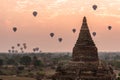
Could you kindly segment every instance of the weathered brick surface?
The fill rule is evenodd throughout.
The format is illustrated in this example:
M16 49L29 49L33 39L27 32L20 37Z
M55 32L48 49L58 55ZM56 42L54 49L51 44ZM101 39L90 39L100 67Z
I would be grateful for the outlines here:
M85 18L84 16L83 21L80 32L78 38L78 39L73 49L72 58L73 59L66 64L62 66L58 66L57 71L56 69L57 73L54 75L53 76L53 80L115 80L115 76L116 77L114 73L112 68L109 66L105 64L104 64L100 61L99 61L97 48L94 43L91 36L87 23L86 16Z

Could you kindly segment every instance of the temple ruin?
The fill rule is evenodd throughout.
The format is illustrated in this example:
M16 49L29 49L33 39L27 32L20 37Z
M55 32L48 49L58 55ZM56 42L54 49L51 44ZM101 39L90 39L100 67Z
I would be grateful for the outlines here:
M89 29L89 28L87 24L87 20L85 16L83 19L83 21L79 35L75 45L73 49L72 57L71 62L70 60L67 64L61 65L58 66L56 72L53 76L53 80L115 80L116 76L114 72L113 71L113 70L109 65L105 64L99 60L98 55L98 53L97 48L93 40L92 39Z

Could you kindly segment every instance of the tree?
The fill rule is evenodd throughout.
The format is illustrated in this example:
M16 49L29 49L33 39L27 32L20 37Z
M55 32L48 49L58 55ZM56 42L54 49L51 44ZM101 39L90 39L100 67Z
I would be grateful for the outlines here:
M4 65L3 64L3 59L0 59L0 66Z
M34 63L35 68L36 67L41 66L43 66L42 62L39 60L35 60Z
M17 64L14 59L8 59L7 62L8 65L13 65Z
M30 59L32 58L28 56L24 56L20 58L20 63L27 66L30 65L30 64L32 60Z
M118 76L116 80L120 80L120 73L118 73Z
M42 80L44 78L45 74L45 72L37 72L36 75L36 80Z
M39 61L38 59L35 55L33 58L33 64L35 67L42 66L44 65L42 63L40 59Z

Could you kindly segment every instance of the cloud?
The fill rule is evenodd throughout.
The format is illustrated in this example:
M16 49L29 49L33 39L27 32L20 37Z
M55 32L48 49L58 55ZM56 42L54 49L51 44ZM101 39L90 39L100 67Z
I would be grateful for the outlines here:
M35 8L38 9L39 8L40 4L41 6L43 2L44 4L44 0L37 0L31 1L33 0L29 1L31 0L17 0L15 1L16 3L15 10L18 11L24 11L31 10L33 8L34 9ZM38 8L37 8L37 7L38 7Z
M28 2L28 0L24 0L26 1L17 1L16 11L17 10L22 9L26 7L28 5L26 5Z
M12 8L8 10L12 11L21 12L23 13L25 11L32 12L30 11L36 10L43 15L41 16L45 18L51 19L57 16L62 15L67 15L85 12L88 11L86 12L91 12L93 10L92 7L93 4L97 4L98 6L97 15L106 16L110 15L111 16L119 16L115 14L117 13L114 13L114 11L119 11L120 9L120 8L117 7L120 5L120 0L113 0L115 1L109 0L99 1L93 2L95 1L91 1L83 0L85 1L77 0L33 0L35 1L31 0L9 0L10 6L8 6ZM6 2L5 0L4 3L6 6L8 4L5 4ZM8 7L5 9L6 10ZM103 13L100 12L102 11ZM110 14L107 13L112 13Z
M99 13L94 15L100 16L113 17L120 18L120 15L116 14L108 13Z
M69 0L56 0L55 3L56 4L64 3L68 1Z

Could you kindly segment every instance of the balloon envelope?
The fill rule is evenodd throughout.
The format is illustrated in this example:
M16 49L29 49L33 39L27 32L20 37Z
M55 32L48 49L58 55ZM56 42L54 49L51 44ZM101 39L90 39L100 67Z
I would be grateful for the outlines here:
M26 46L26 43L23 43L23 46Z
M77 32L76 31L76 29L72 29L73 33Z
M24 46L24 49L28 48L26 47L28 46Z
M14 49L16 47L13 46L10 48Z
M39 51L39 48L38 47L34 48L37 50L35 51Z
M34 53L36 50L36 48L33 48Z
M91 33L94 35L92 36L96 36L96 32Z
M95 11L97 9L97 5L93 5L92 7Z
M108 26L108 29L111 30L113 28L110 26Z
M19 47L20 45L18 42L17 46Z
M12 50L12 54L13 53L16 51Z
M62 38L58 38L58 41L61 42L62 42Z
M11 53L11 50L8 50L9 53Z
M37 15L37 11L33 11L33 16L36 17Z
M54 33L50 33L50 36L53 37L54 37Z
M17 30L17 28L15 27L13 27L13 31L16 32Z
M20 49L21 50L23 50L22 46Z

